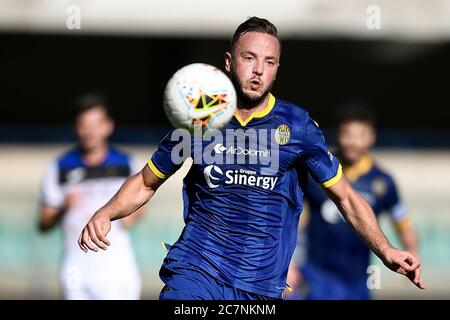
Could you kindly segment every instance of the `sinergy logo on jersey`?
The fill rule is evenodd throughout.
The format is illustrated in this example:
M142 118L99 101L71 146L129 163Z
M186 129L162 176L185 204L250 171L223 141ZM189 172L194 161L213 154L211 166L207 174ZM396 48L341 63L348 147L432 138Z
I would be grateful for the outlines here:
M215 165L208 165L204 170L204 175L207 185L211 188L215 188L219 187L221 181L224 175L225 179L224 183L228 185L233 185L231 184L240 185L260 187L267 190L273 190L278 179L278 177L270 176L258 176L256 171L252 170L242 169L236 169L226 170L224 174L221 168Z

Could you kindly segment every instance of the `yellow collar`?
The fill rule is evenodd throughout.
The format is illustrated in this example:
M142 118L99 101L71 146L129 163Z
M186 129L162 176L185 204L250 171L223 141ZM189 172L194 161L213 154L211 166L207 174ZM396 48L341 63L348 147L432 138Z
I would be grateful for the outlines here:
M370 171L373 165L373 160L371 156L367 154L366 153L356 164L349 166L343 166L343 171L345 176L351 181L355 181L360 177L364 175Z
M235 111L234 115L235 117L241 125L241 126L245 126L254 118L258 118L263 117L270 113L270 112L273 108L275 104L275 98L270 92L269 94L269 98L267 106L262 110L258 112L253 112L245 121L241 119L241 118Z

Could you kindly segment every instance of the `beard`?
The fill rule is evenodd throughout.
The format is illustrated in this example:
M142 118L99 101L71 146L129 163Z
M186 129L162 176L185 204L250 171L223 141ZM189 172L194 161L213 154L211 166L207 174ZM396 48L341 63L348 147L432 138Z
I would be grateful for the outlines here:
M265 89L261 95L253 94L255 95L250 95L243 90L244 85L242 81L238 76L233 67L231 73L231 80L236 90L237 97L240 102L242 107L250 109L260 104L267 96L272 88L273 82Z

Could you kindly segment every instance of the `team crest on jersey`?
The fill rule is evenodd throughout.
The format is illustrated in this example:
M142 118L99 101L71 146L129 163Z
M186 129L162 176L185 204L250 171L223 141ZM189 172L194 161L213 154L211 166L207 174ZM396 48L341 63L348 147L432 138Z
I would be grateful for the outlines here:
M371 187L373 192L377 198L380 198L386 194L388 186L386 181L385 180L385 179L380 178L373 180Z
M69 171L67 174L66 178L69 183L77 183L81 182L84 178L86 174L86 170L83 168L79 167Z
M279 126L278 127L275 132L275 138L276 142L280 145L284 145L288 143L290 139L290 129L287 125L283 124Z

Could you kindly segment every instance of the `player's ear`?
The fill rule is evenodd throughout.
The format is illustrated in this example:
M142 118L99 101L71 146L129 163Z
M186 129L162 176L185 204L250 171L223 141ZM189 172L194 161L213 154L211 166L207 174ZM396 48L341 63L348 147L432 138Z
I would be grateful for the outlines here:
M225 55L225 68L227 72L231 72L232 68L232 56L230 52L226 52Z
M370 123L366 125L368 125L370 141L370 147L374 146L376 142L377 136L377 134L375 126L372 124Z
M108 117L107 126L107 132L108 136L111 136L113 132L115 127L115 123L113 119L109 118Z
M375 145L377 138L377 134L374 128L372 130L371 142L370 147L373 147Z

